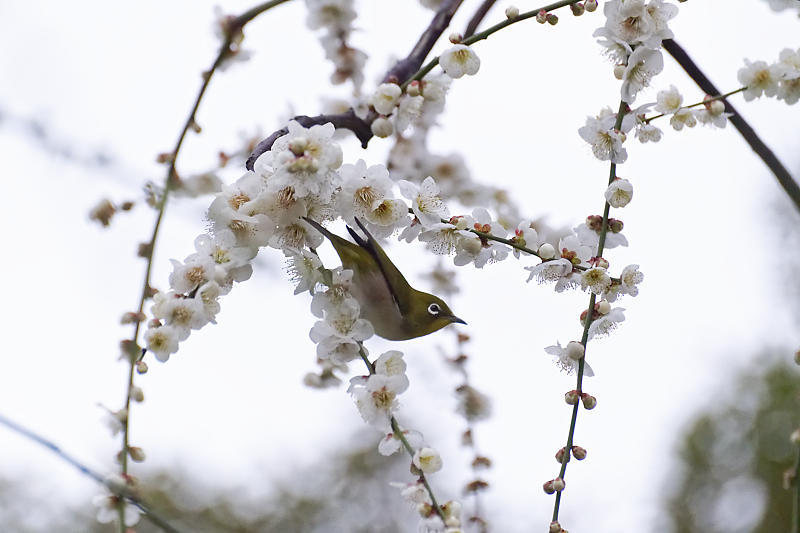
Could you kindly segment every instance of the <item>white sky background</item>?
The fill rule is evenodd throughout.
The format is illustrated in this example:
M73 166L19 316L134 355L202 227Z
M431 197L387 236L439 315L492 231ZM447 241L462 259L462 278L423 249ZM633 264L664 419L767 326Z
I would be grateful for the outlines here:
M117 361L118 341L131 333L118 316L136 306L145 263L134 257L137 242L148 239L154 214L141 205L105 230L87 220L88 210L104 195L116 200L137 198L146 179L162 180L165 169L153 162L156 154L170 150L218 45L211 30L213 1L149 2L113 6L107 2L5 2L0 5L0 109L4 114L41 120L58 139L87 152L100 147L119 158L123 171L96 171L45 152L12 119L0 123L0 159L4 162L3 197L5 304L0 307L5 365L0 373L0 412L55 440L67 451L99 470L111 470L118 443L104 427L98 403L117 409L124 395L125 365ZM579 413L576 442L590 450L586 461L570 464L561 517L571 531L615 532L630 525L655 532L674 445L684 424L764 345L796 349L800 335L781 290L781 234L773 214L777 183L732 127L676 133L662 123L666 139L653 146L628 140L629 159L618 171L635 184L635 200L620 213L631 248L607 252L615 273L628 263L639 263L646 277L639 298L621 300L628 319L614 336L590 344L587 355L597 375L584 385L600 401L597 410ZM308 295L293 297L277 251L266 250L253 278L224 298L218 324L193 335L167 364L152 363L150 373L137 379L147 398L132 411L132 441L149 453L147 465L178 466L221 486L245 486L253 494L340 446L362 422L344 389L319 392L301 386L302 375L315 368ZM440 129L432 137L433 152L461 151L476 179L507 187L523 212L573 226L601 210L608 171L576 133L587 116L619 101L618 86L590 33L604 21L600 12L574 19L565 9L556 28L524 21L475 46L483 64L478 76L454 81ZM540 486L558 472L553 453L565 443L570 410L562 400L575 378L560 373L542 348L579 337L578 315L589 298L581 293L555 295L551 287L525 284L527 262L511 260L479 270L460 268L462 292L449 303L469 323L472 382L494 400L494 416L477 428L478 445L496 464L489 474L488 515L499 531L522 531L548 523L553 503ZM317 114L322 96L347 94L348 87L327 88L330 69L316 37L305 26L305 5L296 1L261 16L247 27L245 45L256 56L215 76L198 116L203 135L190 134L177 166L183 175L213 166L218 150L236 147L240 132L272 132L288 113ZM773 14L764 2L694 2L683 3L671 26L677 39L722 90L734 89L742 57L774 61L782 47L800 47L800 22L789 13ZM455 498L468 475L468 457L456 446L463 423L452 412L456 376L440 362L439 346L452 353L452 334L442 333L396 346L380 339L367 343L374 355L395 346L405 351L412 383L399 414L444 452L445 470L432 477L441 499ZM365 92L394 57L408 53L431 14L409 0L402 2L362 2L355 43L370 54ZM34 444L0 428L0 474L25 479L50 500L88 503L97 486ZM731 99L787 167L797 174L799 107L767 99L749 103ZM165 288L171 258L185 258L203 227L204 200L171 202L157 251L153 284ZM392 244L390 254L418 288L432 258L418 244ZM654 100L656 90L675 83L691 104L703 96L665 53L665 71L636 103ZM346 142L345 161L383 162L390 142L374 139L368 152ZM461 31L479 1L467 1L453 26ZM230 0L223 11L237 14L253 4ZM502 19L503 2L489 14L484 26Z

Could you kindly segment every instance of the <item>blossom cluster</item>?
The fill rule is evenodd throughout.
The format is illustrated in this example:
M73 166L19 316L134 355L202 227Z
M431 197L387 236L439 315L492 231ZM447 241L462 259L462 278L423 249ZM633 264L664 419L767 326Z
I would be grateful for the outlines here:
M746 88L743 95L747 102L763 95L770 97L775 97L791 105L800 101L800 49L795 50L787 48L781 51L777 62L769 63L761 60L753 62L745 59L745 66L738 71L738 79Z
M628 104L632 104L641 90L648 85L652 77L663 70L663 57L660 50L662 41L673 36L667 22L677 15L678 7L663 0L613 0L604 4L605 25L594 32L594 36L600 37L598 42L604 47L606 55L615 63L615 76L622 81L621 99Z
M353 29L353 23L357 16L353 0L305 0L308 12L306 22L310 29L315 30L322 28L326 31L320 39L327 59L333 62L335 70L331 77L331 83L340 84L350 79L356 88L360 87L364 80L363 70L368 54L351 46L348 41Z

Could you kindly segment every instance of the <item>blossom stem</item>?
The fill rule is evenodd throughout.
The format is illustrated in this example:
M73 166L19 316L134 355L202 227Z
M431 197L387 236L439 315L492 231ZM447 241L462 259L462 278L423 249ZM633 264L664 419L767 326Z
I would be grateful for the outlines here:
M401 442L404 448L412 458L414 455L415 451L406 438L395 417L391 415L390 420L390 424L395 437ZM447 520L440 506L439 506L433 491L424 473L420 471L419 475L419 479L423 484L431 500L431 504L434 510L441 519L443 523ZM374 363L370 362L366 354L362 343L359 342L359 355L367 367L370 375L375 375Z
M723 94L721 94L705 99L704 100L690 105L681 107L680 109L687 109L697 107L705 104L712 101L724 99L728 97L744 91L748 88L746 87L742 87ZM642 121L646 124L648 124L653 120L666 116L665 112L652 117L646 118Z
M582 384L584 375L586 354L590 327L593 319L593 313L596 302L596 295L591 292L580 343L584 346L584 355L578 362L578 366L576 382L576 390L582 393ZM567 440L558 477L564 480L569 459L570 459L580 402L573 406ZM610 204L605 201L601 229L595 257L601 257L603 253L608 229L608 222L610 210ZM620 101L616 118L614 129L619 130L628 107L624 101ZM555 498L552 520L557 522L560 509L562 491L557 491ZM616 164L611 162L609 173L609 186L616 178Z
M506 19L490 27L463 40L460 44L468 46L473 44L478 41L486 39L491 35L502 29L520 21L536 17L539 12L543 10L549 12L578 2L580 0L563 0L523 13L512 19ZM411 81L420 80L436 66L439 64L439 55L429 62L418 71L409 79L400 86L404 90Z
M203 73L201 85L190 112L185 121L174 148L170 153L170 159L162 194L157 207L157 214L150 239L145 248L146 252L144 256L146 263L144 279L138 306L138 316L143 314L145 303L152 294L152 288L150 283L155 246L165 211L170 190L180 182L176 169L176 161L187 132L196 125L196 114L213 75L223 62L231 53L231 47L237 35L247 23L260 14L289 0L272 0L253 7L231 21L227 27L223 41L210 69ZM122 423L122 448L119 457L122 475L126 477L128 470L128 458L130 445L129 436L129 421L131 400L134 383L134 371L137 361L131 356L127 379L127 389L124 403L125 417ZM124 533L126 527L124 523L124 503L118 506L119 512L120 532ZM136 345L139 335L141 322L136 320L131 341ZM145 353L143 349L138 359L142 358Z

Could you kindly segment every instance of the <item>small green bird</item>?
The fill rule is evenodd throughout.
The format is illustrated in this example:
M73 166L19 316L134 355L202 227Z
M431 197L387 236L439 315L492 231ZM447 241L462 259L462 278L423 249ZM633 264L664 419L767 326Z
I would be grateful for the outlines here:
M351 242L331 232L312 219L304 217L306 221L325 236L332 244L340 258L344 268L354 271L350 291L361 305L361 316L371 322L377 335L389 340L406 340L430 334L452 323L467 323L454 315L446 303L436 296L412 288L375 239L357 217L355 221L366 236L366 240L348 226L347 230L356 242Z

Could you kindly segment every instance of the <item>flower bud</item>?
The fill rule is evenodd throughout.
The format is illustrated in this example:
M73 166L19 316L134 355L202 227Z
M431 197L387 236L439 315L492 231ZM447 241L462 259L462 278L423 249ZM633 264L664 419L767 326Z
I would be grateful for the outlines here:
M584 5L585 10L589 12L593 12L597 9L598 5L597 0L585 0Z
M136 369L139 374L143 374L147 373L148 369L148 365L144 362L145 361L139 360L136 365Z
M556 254L555 249L552 244L548 243L544 243L539 247L538 252L540 258L544 260L548 260L554 258Z
M459 33L455 32L453 32L448 36L449 41L453 44L460 44L463 39L463 35Z
M377 117L372 123L370 127L373 134L377 137L382 138L386 138L390 136L394 133L394 127L391 121L385 117Z
M295 155L299 157L304 155L305 151L308 147L308 141L305 137L299 136L289 141L288 149Z
M566 352L569 357L575 361L579 360L584 357L585 352L585 348L580 342L574 341L570 341L566 347Z
M549 526L548 533L560 533L563 531L558 521L552 521Z
M490 468L492 464L490 458L483 456L479 455L474 458L471 464L473 469L486 468Z
M590 264L594 264L593 265L603 269L608 269L610 265L608 261L605 258L601 257L595 257L590 260Z
M128 448L128 452L132 460L139 463L144 462L146 456L144 452L140 447L133 446Z
M547 22L547 18L548 16L546 11L545 10L541 10L537 13L536 17L536 21L541 24L543 24Z
M558 22L558 17L554 14L547 14L547 22L551 25L556 25Z
M552 486L555 491L560 492L565 489L565 483L563 479L559 477L552 480Z
M510 6L506 8L505 12L505 16L509 19L514 19L518 17L519 15L519 9L515 6Z
M614 77L618 80L622 80L624 76L624 73L626 69L626 66L622 64L617 64L616 66L615 64L613 71Z
M565 402L569 405L575 405L578 403L580 396L578 391L576 390L571 390L565 394Z
M720 100L713 100L708 107L710 114L714 116L718 116L725 112L725 104Z
M566 454L566 447L562 447L556 452L555 457L556 461L560 464L562 464L566 461L567 463L570 459L570 458L568 454Z
M579 446L572 446L572 455L578 460L584 460L587 454L587 450Z
M414 80L407 86L406 90L406 94L412 97L419 96L423 93L421 91L420 80Z
M147 319L145 313L135 312L125 312L121 318L121 324L123 325L135 323L142 322Z
M555 490L553 486L553 480L549 480L543 484L543 489L546 494L552 494L556 491Z
M480 479L475 479L467 484L464 489L464 493L476 493L483 490L487 489L489 485L487 482Z
M610 303L606 300L601 300L597 305L596 309L598 313L602 315L606 315L611 311L611 307Z
M611 218L608 222L608 226L610 230L614 233L618 233L622 231L624 226L623 222L620 220Z
M144 397L143 390L139 387L135 386L133 387L132 387L130 391L130 395L131 399L135 401L140 403L144 401Z
M125 359L131 362L131 363L137 359L141 353L141 348L133 340L128 339L120 342L121 355L120 356L121 359Z
M595 397L585 393L581 393L581 400L585 409L590 410L597 406L597 401Z
M570 8L574 16L579 16L583 14L585 9L583 4L581 3L570 4Z

